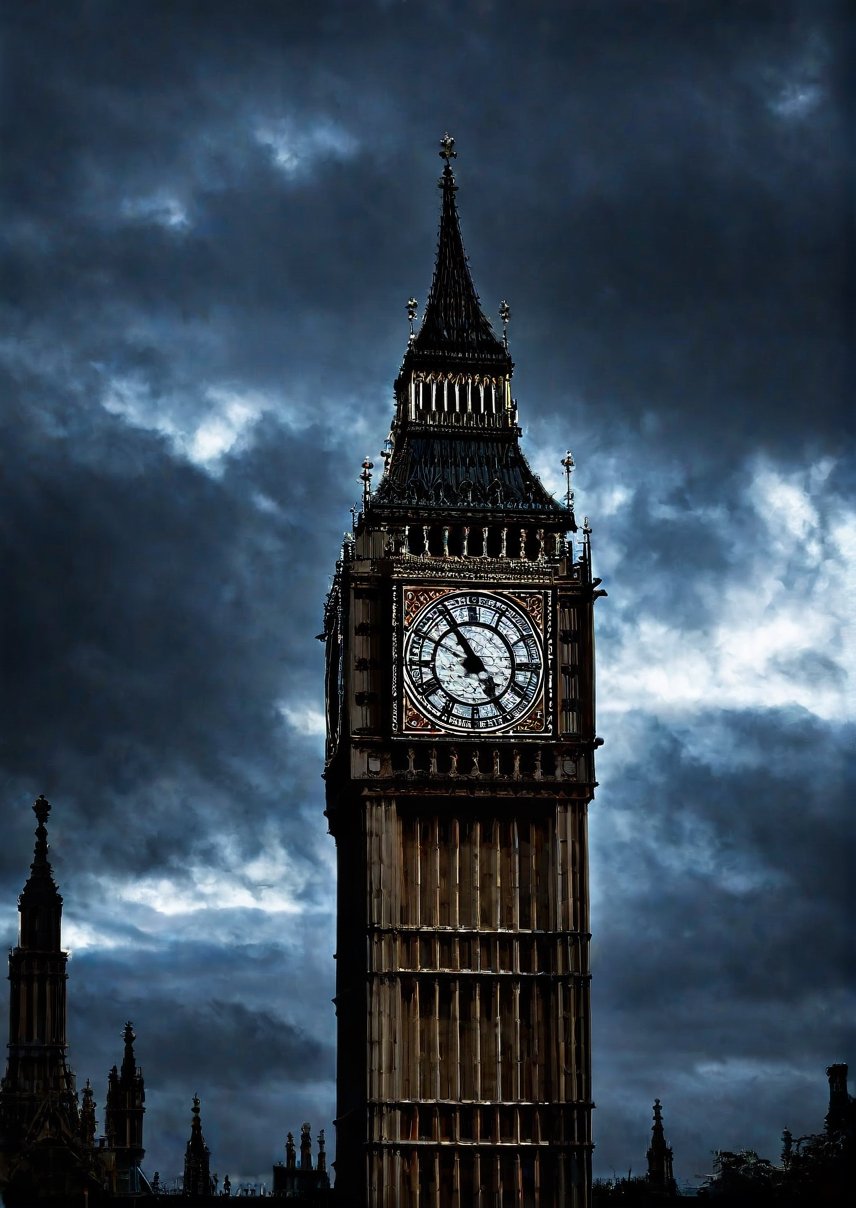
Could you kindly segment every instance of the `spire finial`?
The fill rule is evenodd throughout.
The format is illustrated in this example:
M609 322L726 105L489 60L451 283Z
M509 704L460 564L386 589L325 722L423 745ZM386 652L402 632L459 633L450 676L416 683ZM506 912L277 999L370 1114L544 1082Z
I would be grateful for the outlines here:
M446 161L446 166L450 169L452 159L457 157L457 153L454 148L455 144L455 139L446 132L440 141L440 145L441 149L439 153L440 157Z
M414 328L414 322L418 307L418 300L414 297L410 297L407 303L407 311L409 323L409 342L412 343L415 337Z
M566 475L566 506L569 512L572 508L574 500L574 494L571 487L571 478L575 465L574 459L570 450L566 450L566 454L561 463L565 469Z
M499 309L499 316L503 324L503 341L505 349L508 350L508 326L511 315L511 310L508 301L504 299L500 302Z
M36 839L32 869L35 873L37 866L49 869L48 858L48 849L46 823L51 807L49 802L42 793L34 802L32 807L37 819Z
M371 497L371 484L373 463L367 456L362 463L362 471L359 477L363 485L363 508L366 509Z

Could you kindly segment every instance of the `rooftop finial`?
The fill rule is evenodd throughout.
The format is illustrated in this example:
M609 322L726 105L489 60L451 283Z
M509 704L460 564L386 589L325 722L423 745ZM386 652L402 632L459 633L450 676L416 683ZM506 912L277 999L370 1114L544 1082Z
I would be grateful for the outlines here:
M566 475L566 507L571 511L574 501L574 494L571 485L571 478L575 465L574 459L570 450L566 450L566 454L561 463L565 469Z
M439 153L440 157L446 161L446 165L450 168L450 164L452 159L457 157L457 153L454 148L455 143L455 139L446 132L440 142L441 149Z
M414 328L414 322L418 307L418 303L416 297L411 297L407 303L407 309L409 324L409 342L412 343L415 337Z
M50 869L48 862L48 849L46 823L51 807L49 802L42 793L33 804L32 808L37 818L36 840L32 870L36 871L37 866Z
M362 463L362 470L359 478L363 485L363 508L367 508L371 498L371 484L373 464L367 456Z
M499 308L499 316L503 324L503 339L504 347L508 350L508 326L511 315L511 310L507 300L503 299L500 303Z

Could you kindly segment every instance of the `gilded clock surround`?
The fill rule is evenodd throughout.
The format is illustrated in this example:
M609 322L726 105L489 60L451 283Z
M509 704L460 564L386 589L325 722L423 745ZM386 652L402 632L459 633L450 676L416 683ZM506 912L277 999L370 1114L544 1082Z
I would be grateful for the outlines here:
M445 734L476 739L488 737L505 738L548 733L552 693L544 655L552 647L550 619L543 592L488 590L474 584L468 592L456 587L439 588L403 585L399 590L401 625L393 625L393 661L398 670L400 693L392 729L405 735L427 737ZM462 628L457 638L447 622L445 647L459 657L448 661L467 662L467 636L483 627L487 638L501 623L503 630L497 634L496 648L510 655L502 682L494 685L496 692L479 693L473 680L486 680L490 670L464 678L464 690L456 693L454 686L443 692L442 674L437 676L437 657L431 660L430 679L440 678L434 698L446 702L447 716L439 706L424 703L426 675L416 667L417 655L429 654L430 634L418 648L418 629L424 618L434 619L440 609L452 607ZM516 631L519 643L527 644L530 669L520 675L515 654L509 647ZM506 620L498 621L497 610L505 610Z

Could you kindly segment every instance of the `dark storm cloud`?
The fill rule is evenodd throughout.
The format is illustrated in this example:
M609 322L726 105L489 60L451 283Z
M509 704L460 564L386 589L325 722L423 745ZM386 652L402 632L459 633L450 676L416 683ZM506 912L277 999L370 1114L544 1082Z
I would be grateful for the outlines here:
M668 1092L671 1139L686 1177L689 1163L701 1167L705 1147L714 1148L714 1126L720 1128L718 1146L753 1144L775 1157L778 1135L785 1124L803 1132L817 1130L824 1110L821 1071L832 1055L847 1052L852 1041L851 922L856 905L850 872L856 855L849 815L853 792L852 726L830 728L799 712L769 711L722 716L701 714L693 718L694 731L711 730L710 749L689 750L687 723L640 725L635 740L640 762L618 769L624 787L613 792L608 757L602 761L603 790L592 817L593 878L604 904L594 942L595 1064L601 1069L600 1084L618 1107ZM604 1170L630 1159L605 1129L601 1159ZM699 1126L701 1087L706 1087L716 1102L706 1134ZM620 895L622 910L609 910L608 899Z
M774 1135L801 1095L812 1105L802 1128L820 1125L823 1065L847 1054L842 1018L844 729L830 720L847 672L845 644L778 649L734 685L711 673L712 699L680 705L654 697L644 659L627 662L646 625L665 632L651 662L677 643L716 664L724 631L739 624L743 583L765 594L756 612L759 640L781 619L781 597L800 596L817 632L838 633L848 497L854 477L847 412L849 319L847 11L842 4L598 3L243 4L98 3L21 5L5 15L2 409L3 790L8 818L0 858L8 941L32 848L32 797L53 796L52 853L77 951L71 967L73 1063L83 1074L118 1060L121 1023L132 1014L149 1083L147 1127L177 1166L189 1127L189 1096L200 1089L206 1130L247 1174L267 1168L287 1129L331 1113L331 887L320 775L321 608L363 455L377 449L391 419L391 385L406 339L403 300L428 293L437 216L435 141L446 127L457 136L462 231L487 312L507 295L526 448L550 465L573 443L580 511L591 511L611 596L599 618L606 736L594 822L598 1162L622 1168L647 1145L646 1107L656 1093L685 1117L670 1130L682 1172L700 1170L712 1146ZM263 1052L276 1055L249 1124L232 1110L235 1070L263 1070ZM790 680L796 702L827 689L808 711L771 695Z

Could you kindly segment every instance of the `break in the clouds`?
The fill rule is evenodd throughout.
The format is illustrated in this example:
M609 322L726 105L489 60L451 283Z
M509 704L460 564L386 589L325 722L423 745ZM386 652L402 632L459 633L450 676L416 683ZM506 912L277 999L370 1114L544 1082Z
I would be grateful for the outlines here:
M13 943L16 901L32 854L32 798L50 795L52 859L65 900L72 1064L99 1100L130 1016L147 1082L146 1169L178 1172L195 1091L217 1171L260 1181L304 1118L329 1131L333 1112L333 848L323 819L321 650L314 637L363 457L378 450L391 421L391 387L407 337L405 299L428 293L437 220L437 138L454 133L463 235L487 313L507 296L525 450L549 488L563 494L562 454L574 450L577 513L591 516L596 567L610 593L598 612L599 782L592 814L596 1170L641 1169L654 1096L661 1097L680 1180L707 1172L712 1148L749 1146L775 1158L782 1127L811 1132L823 1119L825 1065L852 1055L852 834L854 455L848 414L852 309L845 6L834 3L575 3L267 4L244 4L43 3L5 13L2 401L3 812L0 931Z

